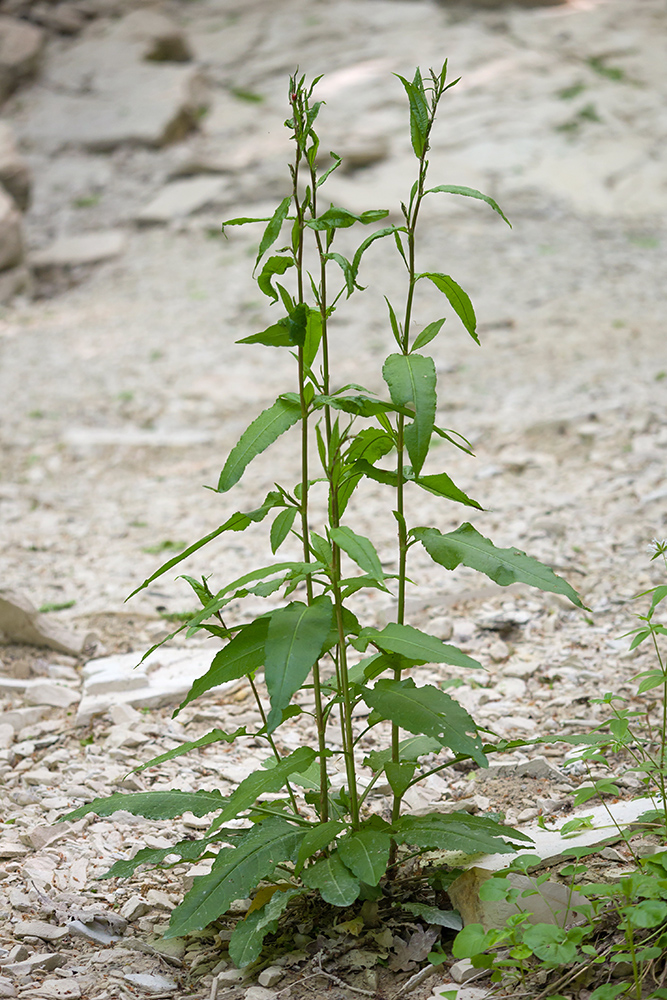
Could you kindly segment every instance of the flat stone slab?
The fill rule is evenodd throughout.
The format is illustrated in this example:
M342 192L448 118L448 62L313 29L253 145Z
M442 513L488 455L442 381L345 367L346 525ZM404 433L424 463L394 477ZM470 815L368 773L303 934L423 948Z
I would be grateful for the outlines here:
M59 652L77 655L83 650L84 639L72 635L50 621L46 615L40 613L25 596L14 591L2 590L0 594L0 631L10 641L54 649Z
M33 269L38 271L56 267L64 268L99 263L116 257L124 252L127 242L126 234L119 230L107 230L92 233L60 238L48 247L32 255L31 262Z
M161 190L153 200L136 214L135 221L143 225L164 224L187 216L203 208L220 197L228 187L227 181L221 177L192 177L170 182Z
M195 651L184 649L165 648L154 652L139 666L140 654L136 653L110 656L89 661L83 668L84 686L76 717L76 725L86 725L93 716L106 712L114 705L122 704L138 707L160 707L174 704L183 699L196 679L206 673L217 650ZM220 691L234 686L239 682L231 681L211 690Z

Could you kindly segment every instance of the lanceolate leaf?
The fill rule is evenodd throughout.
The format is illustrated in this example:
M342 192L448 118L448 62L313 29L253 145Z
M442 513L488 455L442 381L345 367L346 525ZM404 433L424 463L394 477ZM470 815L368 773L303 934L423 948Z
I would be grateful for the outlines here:
M268 447L282 434L298 421L301 414L298 406L284 399L278 399L273 405L264 411L253 421L242 435L236 446L232 450L221 473L217 488L219 492L226 492L241 478L249 462Z
M405 442L415 475L419 474L428 453L430 440L434 424L436 408L436 373L433 359L419 354L392 354L387 358L383 367L383 376L389 388L392 400L396 406L403 407L407 405L415 409L414 419L405 429Z
M492 208L507 224L511 228L511 224L495 201L491 198L474 189L468 187L455 185L439 185L424 192L425 194L436 193L446 193L464 196L482 200Z
M548 567L517 549L499 549L488 539L477 532L471 524L465 523L454 531L444 535L434 528L422 527L412 529L411 534L421 542L433 560L451 571L462 564L482 572L501 586L507 586L515 582L523 582L544 591L562 594L579 607L585 607L572 587Z
M278 922L280 917L293 897L300 894L304 890L286 886L284 890L280 887L262 908L249 913L244 919L238 922L229 943L229 953L232 960L238 968L243 968L257 959L261 952L264 938L269 933L274 933L278 928Z
M306 326L306 330L305 339L303 347L303 358L306 369L310 368L314 360L317 355L322 336L322 319L319 310L314 309L310 309Z
M250 512L236 512L220 526L170 559L166 562L129 595L128 600L176 565L226 531L244 531L252 522L259 522L264 519L271 510L285 505L285 501L277 491L271 491L267 496L260 507Z
M412 418L413 412L404 407L398 407L390 403L367 396L358 395L354 396L323 396L315 397L314 405L318 407L327 406L360 416L369 417L388 412L398 412Z
M228 800L221 795L219 791L199 791L195 793L176 790L129 793L115 793L110 796L93 800L61 818L66 821L77 819L93 812L99 816L108 816L120 810L151 819L172 819L188 811L199 817L221 809Z
M428 635L413 627L390 622L384 629L378 632L374 630L365 630L361 635L370 636L370 642L385 652L398 654L417 663L446 663L463 667L481 669L481 663L463 653L457 648L446 643L434 636Z
M385 431L374 428L368 428L358 432L350 446L346 457L348 461L354 461L358 459L364 459L371 463L378 460L394 448L394 439Z
M325 901L340 907L349 906L358 898L361 886L359 881L346 866L341 859L338 853L334 851L328 858L319 861L305 869L302 874L302 879L309 888L317 888Z
M259 262L268 249L275 243L279 236L282 228L283 223L287 216L291 201L291 196L287 196L281 201L265 229L262 239L259 246L255 265L255 269Z
M104 873L103 878L128 878L142 865L159 866L166 862L166 859L175 856L189 862L197 861L205 856L211 857L215 855L209 850L213 846L218 847L221 841L229 843L236 839L240 839L244 831L236 831L222 830L212 836L192 840L184 840L164 848L144 848L140 850L130 859L117 860L108 872ZM177 863L170 859L169 866Z
M300 847L295 869L295 875L299 874L307 860L320 851L325 849L345 827L344 823L337 821L332 820L320 824L307 831Z
M258 287L264 294L275 301L278 301L278 294L272 284L272 277L277 274L282 276L289 268L294 266L294 261L291 257L279 256L271 256L265 263L257 280Z
M424 476L418 476L414 478L415 483L424 489L436 495L445 497L459 503L482 510L484 509L477 501L471 498L456 486L447 474L441 472L440 474Z
M233 743L238 737L247 735L245 726L238 728L232 735L216 728L197 740L184 743L177 747L146 762L132 769L133 772L137 772L183 755L192 751L218 742Z
M417 761L420 756L439 752L441 748L440 742L431 737L421 736L414 736L399 742L399 758L404 761ZM371 751L364 762L375 771L382 770L386 763L391 761L392 755L391 747L380 751Z
M428 134L428 106L425 96L421 75L417 69L413 83L411 83L399 74L395 74L403 85L408 96L410 111L410 127L412 144L415 154L418 158L422 157L426 149Z
M319 597L309 606L296 601L271 614L265 649L265 679L271 703L271 710L266 723L269 734L280 724L283 709L288 705L294 693L299 690L320 655L331 628L333 613L333 605L328 597Z
M286 317L285 317L277 323L260 332L238 340L236 343L241 344L251 344L258 343L266 346L277 347L289 347L292 343L289 336Z
M356 277L362 256L371 244L378 239L400 232L407 232L405 227L390 226L375 231L370 236L366 237L359 246L354 256L352 264L353 271Z
M370 885L377 885L380 879L385 873L389 857L391 838L387 832L370 828L366 828L352 833L339 841L338 850L341 859L357 878Z
M222 812L215 819L212 830L237 817L240 812L250 808L261 795L279 792L286 785L291 774L298 774L308 768L315 758L315 751L308 747L300 747L270 769L261 769L252 773L240 783L224 805Z
M506 841L525 842L532 842L528 836L484 817L472 816L463 812L447 814L432 813L426 816L419 817L403 815L393 827L393 836L398 842L410 844L424 849L462 851L466 854L487 853L512 853L515 849Z
M304 833L285 820L276 816L256 825L237 847L223 849L218 855L210 874L195 878L192 889L188 892L183 901L173 912L165 937L178 937L201 929L226 912L232 901L244 897L264 878L271 875L277 863L294 862Z
M446 319L442 318L427 325L416 338L411 348L411 352L419 350L433 340L438 334Z
M270 540L272 552L275 553L289 533L293 524L297 511L297 507L288 507L279 513L272 524L270 534Z
M207 673L196 679L186 697L174 713L174 717L188 704L207 691L223 683L247 676L264 664L264 647L268 626L268 618L258 618L240 631L227 645L216 654Z
M416 687L412 678L403 680L383 679L377 681L374 688L361 690L363 699L369 707L378 711L382 717L413 733L426 735L438 739L440 743L458 753L469 755L483 768L487 763L475 723L461 705L441 690L431 685Z
M461 320L465 328L476 343L480 343L476 331L476 316L470 299L466 292L449 276L438 273L422 273L417 278L429 278L448 299L451 305Z
M386 210L368 210L358 215L343 208L332 207L318 217L307 222L306 225L313 230L330 230L348 228L356 222L367 224L378 221L390 213Z
M384 576L379 557L372 543L369 539L354 532L346 526L331 529L330 533L331 539L353 559L368 575L380 583Z

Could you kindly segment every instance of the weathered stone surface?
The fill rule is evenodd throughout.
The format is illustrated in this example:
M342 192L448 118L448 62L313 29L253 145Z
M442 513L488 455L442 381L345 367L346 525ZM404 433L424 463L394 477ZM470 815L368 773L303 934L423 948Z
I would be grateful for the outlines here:
M0 998L13 998L17 996L18 992L15 986L11 982L10 980L3 976L0 976Z
M189 215L222 197L228 183L222 177L192 177L174 181L165 186L151 202L136 214L135 220L142 224L153 224L166 223Z
M450 967L450 974L456 983L464 983L480 975L480 970L475 968L469 959L464 959L456 962Z
M26 162L19 153L13 131L8 122L0 120L0 184L13 199L21 210L25 211L29 205L31 185L31 177L30 170Z
M192 52L185 33L176 22L161 12L154 10L135 10L120 20L113 30L113 37L137 47L139 56L146 60L160 62L188 62L192 57Z
M68 835L71 829L71 824L67 823L64 823L51 826L44 825L33 828L27 835L30 843L37 851L62 839Z
M528 895L520 895L515 903L481 900L479 894L480 886L492 876L493 872L473 866L460 876L449 886L448 893L453 905L459 911L465 925L472 923L481 923L486 930L495 927L502 927L508 917L520 911L530 913L530 923L555 923L561 926L570 924L576 916L569 908L570 904L581 895L567 885L549 881L545 882L536 889L534 881L523 875L512 873L508 877L512 886Z
M57 651L77 655L83 649L83 640L67 632L50 621L46 615L40 614L26 597L15 592L7 590L0 590L0 631L10 641L51 648Z
M14 728L7 723L0 722L0 749L8 749L14 741Z
M162 994L177 991L177 985L174 980L163 975L143 973L126 973L123 978L128 982L150 994Z
M78 1000L82 995L81 988L75 979L68 978L66 979L52 979L44 981L40 984L39 991L40 1000L73 1000Z
M36 937L46 942L57 941L66 936L68 932L66 927L61 927L44 921L34 920L28 920L15 924L12 929L12 933L16 938L20 939L28 937Z
M99 263L118 256L126 249L126 235L120 230L108 230L74 236L60 238L48 247L32 255L30 262L33 269L38 272L53 268L65 268Z
M66 960L64 956L58 953L40 953L32 955L23 961L8 964L3 967L3 971L7 971L16 976L30 975L37 970L44 970L49 971L65 964Z
M22 262L24 252L21 215L16 206L12 197L0 188L0 271L14 268Z
M23 265L0 272L0 304L8 303L18 295L29 292L31 287L31 276L27 267Z
M26 689L24 697L27 703L33 705L45 705L60 708L68 708L72 705L78 703L81 697L80 693L64 685L46 682L39 682Z
M129 922L133 921L146 914L150 908L149 904L141 897L137 895L133 895L122 906L120 912L122 917Z
M16 734L24 728L33 725L43 718L47 711L47 707L38 706L33 707L17 709L0 714L0 724L12 726Z
M6 16L0 16L0 103L22 82L35 75L39 68L45 41L43 32L38 28L21 20Z
M274 986L285 976L285 969L279 966L269 966L262 971L258 977L258 981L259 985L269 989Z

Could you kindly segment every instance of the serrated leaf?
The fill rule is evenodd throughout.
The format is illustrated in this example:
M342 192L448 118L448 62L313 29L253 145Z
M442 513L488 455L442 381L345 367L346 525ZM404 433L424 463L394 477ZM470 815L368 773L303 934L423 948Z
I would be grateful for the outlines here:
M160 567L129 595L128 600L144 589L152 582L176 565L226 531L243 531L252 523L257 523L264 519L271 510L278 506L281 507L285 505L285 501L277 491L271 491L267 496L261 506L250 512L236 512L220 526L165 562Z
M249 675L264 665L264 648L268 627L268 619L259 618L243 628L225 647L215 655L208 672L194 681L186 697L174 713L174 717L188 704L206 692L224 683Z
M275 243L279 236L282 228L283 223L288 214L291 201L291 196L286 196L280 203L268 223L261 240L255 264L255 269L261 259L269 248ZM226 225L239 223L226 223Z
M300 407L284 399L278 399L273 405L262 412L248 427L232 450L220 475L217 488L219 492L226 492L239 481L250 461L272 444L275 440L297 422L301 415Z
M324 823L320 823L312 829L307 831L300 847L295 868L295 875L299 874L307 860L330 845L345 827L344 823L335 820L331 820Z
M379 883L380 879L385 873L389 857L391 842L391 837L386 831L369 828L365 828L354 832L339 840L337 849L341 859L354 875L366 884L375 886Z
M439 273L424 273L417 276L417 278L428 278L448 299L452 307L459 317L467 331L476 343L480 343L476 330L476 318L472 302L467 294L450 276Z
M468 855L479 853L513 853L514 847L506 841L528 842L532 843L531 838L485 817L473 816L463 812L445 814L434 813L419 817L404 815L396 823L393 828L393 836L398 842L413 845L424 849L462 851Z
M491 207L506 223L511 228L511 224L495 201L477 190L468 187L456 185L439 185L435 187L427 190L423 194L440 193L448 193L481 200Z
M267 722L267 729L270 734L280 723L283 709L288 705L294 693L301 688L314 664L322 654L323 647L330 632L333 615L333 606L329 597L319 597L309 606L299 602L294 602L274 612L270 618L265 648L265 680L271 703L271 709Z
M266 888L273 891L269 899L261 908L249 911L245 918L237 923L229 943L229 955L237 968L243 968L253 962L260 956L265 935L277 931L280 917L293 897L302 893L302 889L286 886L272 886Z
M482 572L501 586L507 586L515 582L523 582L544 591L562 594L580 608L585 607L572 587L545 565L515 548L507 549L498 548L489 540L476 531L471 524L465 523L454 531L444 535L434 528L422 527L411 529L411 535L419 540L435 562L451 570L462 564Z
M380 631L373 629L364 629L361 636L369 636L372 643L385 652L398 654L417 663L445 663L468 668L481 669L481 664L457 648L446 643L434 636L429 635L411 626L390 623Z
M150 819L173 819L188 811L199 817L221 809L228 800L217 791L185 792L178 790L126 793L116 793L104 798L99 798L79 807L62 817L61 821L76 820L92 812L102 817L110 816L115 812L121 810Z
M388 386L393 403L399 407L409 406L414 408L414 419L405 427L404 438L415 475L418 476L428 453L435 417L437 399L436 392L436 372L433 359L419 354L412 355L392 354L386 360L383 366L383 376Z
M298 510L294 507L288 507L279 513L272 524L270 532L270 541L272 553L275 554L278 549L289 533L292 526Z
M456 753L469 756L482 767L487 766L487 760L482 749L482 743L473 720L461 705L444 692L430 684L418 688L410 677L403 680L379 679L373 689L362 689L362 697L368 706L380 713L383 718L414 734L431 736Z
M420 903L406 902L401 904L403 909L408 911L419 917L429 924L432 925L445 927L450 929L459 930L462 928L462 919L458 912L451 910L443 910Z
M361 888L360 882L345 865L336 850L327 858L319 861L305 869L302 873L302 880L309 888L318 889L323 899L330 904L341 907L349 906L358 898Z
M138 772L188 753L194 750L220 742L231 743L241 736L247 735L245 726L238 728L232 735L216 728L197 740L186 742L169 751L154 758L132 769L132 773Z
M427 325L416 338L411 348L411 353L419 350L428 344L437 336L445 321L445 317Z
M220 814L215 819L211 827L211 832L236 817L242 812L250 808L260 796L281 791L288 782L291 775L300 773L306 770L316 757L315 751L309 747L300 747L269 769L263 769L255 771L242 781L227 800Z
M383 581L384 575L378 554L369 538L359 535L346 526L330 529L330 536L333 542L346 552L354 562L372 578L379 582Z
M246 837L235 847L223 849L218 855L209 874L195 878L192 888L172 914L165 938L183 936L205 927L227 911L232 901L245 897L264 878L271 875L276 865L295 860L304 832L296 828L285 819L275 817L258 824L249 831Z
M257 280L258 287L262 293L274 301L278 301L278 293L274 288L272 284L272 279L274 275L282 275L291 267L295 266L293 258L282 256L271 256L265 263Z

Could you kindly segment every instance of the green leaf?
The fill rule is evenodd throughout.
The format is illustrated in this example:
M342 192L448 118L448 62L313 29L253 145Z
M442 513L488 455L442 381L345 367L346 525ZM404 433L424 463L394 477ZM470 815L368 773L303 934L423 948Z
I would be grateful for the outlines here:
M397 841L425 849L440 850L461 851L468 855L480 853L512 853L515 848L505 841L532 842L526 835L497 823L485 817L472 816L464 812L446 814L434 813L419 817L406 815L402 816L393 827L393 836Z
M287 325L290 341L294 345L302 347L305 343L306 333L309 316L311 311L305 303L299 303L290 313L287 319Z
M325 182L332 172L338 168L342 162L342 158L331 150L329 154L335 162L317 179L316 188L318 188Z
M358 215L343 208L332 206L317 218L310 220L306 223L307 227L314 230L324 230L331 231L351 227L356 221L365 225L383 219L389 214L388 210L369 210Z
M341 907L349 906L358 898L361 888L360 881L353 875L340 858L339 853L335 851L327 858L319 861L305 869L302 874L302 880L309 888L318 889L323 899L330 904Z
M427 190L423 194L440 193L447 193L469 197L483 201L491 207L507 224L511 228L511 224L495 201L477 190L468 187L455 185L440 185Z
M409 406L415 409L414 418L405 429L405 442L415 475L419 474L428 453L435 417L437 399L436 392L436 373L433 359L419 354L412 355L392 354L386 360L383 367L383 376L388 386L393 403L399 407Z
M278 889L263 907L247 914L245 918L237 923L229 943L229 955L237 968L243 968L253 962L260 956L265 935L277 932L280 917L293 897L302 893L303 889L286 887Z
M282 228L283 223L287 216L291 202L291 196L287 196L279 204L269 222L265 230L260 243L257 256L255 263L255 269L261 259L269 248L275 243L279 236ZM225 223L228 225L233 223Z
M270 541L272 553L275 554L278 549L289 533L292 527L297 511L297 507L288 507L279 513L272 524L270 532Z
M394 441L391 435L385 431L374 428L368 428L360 431L356 434L348 450L346 457L348 461L355 461L359 459L364 459L372 463L376 462L394 448Z
M268 618L259 618L243 628L223 649L216 654L208 671L194 681L186 697L174 713L174 717L188 704L206 692L224 683L247 676L264 665L264 648L268 627Z
M212 857L216 856L210 851L212 845L218 846L221 841L229 842L243 831L235 831L223 830L210 837L200 838L196 840L184 840L168 847L159 849L147 848L140 849L131 859L121 859L116 861L108 871L103 874L102 878L128 878L133 875L135 871L143 865L162 866L166 859L175 856L186 862L194 862L206 857ZM170 861L165 867L172 867L180 862Z
M399 74L394 74L401 81L408 96L410 111L410 126L412 146L417 158L421 158L426 153L429 127L429 113L420 72L418 68L412 83Z
M419 540L435 562L451 570L462 564L482 572L501 586L507 586L515 582L523 582L544 591L562 594L578 607L585 607L572 587L548 567L517 549L499 549L488 539L477 532L471 524L465 523L456 530L444 535L434 528L420 527L411 530L411 535Z
M408 911L419 917L429 924L439 926L445 927L449 929L460 930L462 927L462 920L458 912L451 910L442 910L420 903L407 902L401 904L403 909Z
M333 542L346 552L355 563L366 573L378 582L383 582L384 575L378 554L371 541L367 537L356 534L352 529L346 526L330 529L330 536Z
M466 958L471 958L486 951L491 945L491 940L481 924L469 924L461 930L454 940L452 947L452 952L455 958L459 959Z
M397 407L391 403L379 400L366 395L342 396L321 395L316 397L313 402L315 406L319 408L326 406L359 416L370 417L389 412L399 412L411 418L415 415L406 408Z
M370 245L375 241L384 237L395 233L407 231L405 227L397 227L392 225L378 230L369 235L359 246L353 258L352 267L356 276L363 255Z
M239 481L251 460L261 453L300 419L301 413L299 406L279 398L273 405L262 412L248 427L232 450L220 475L217 492L226 492Z
M667 902L655 899L644 899L646 900L636 901L631 906L626 908L622 911L626 922L630 927L641 928L650 928L658 926L667 920Z
M427 325L416 338L411 348L411 353L419 350L433 340L438 334L446 319L442 318Z
M434 636L429 635L411 626L390 623L380 631L373 629L364 629L361 634L364 638L370 636L370 642L385 652L398 654L412 660L416 663L444 663L469 668L481 669L481 663L463 653L457 648L446 643Z
M337 821L332 820L320 824L307 831L300 847L295 868L296 876L300 873L304 865L312 856L328 847L345 827L344 823Z
M471 498L456 486L448 475L443 473L433 475L418 477L414 477L414 482L423 489L436 495L445 497L451 500L480 510L484 509L477 501ZM406 474L406 479L410 478Z
M415 767L415 763L397 763L389 760L385 765L385 772L388 782L395 797L401 799L410 785L414 775Z
M262 769L254 772L242 781L227 800L221 812L212 825L211 830L218 828L252 806L261 795L277 793L284 788L292 774L298 774L307 769L316 757L315 751L309 747L300 747L268 769Z
M356 273L351 262L339 253L330 252L323 254L323 260L333 260L338 264L342 271L344 276L347 293L348 299L356 287L362 290L360 286L356 284Z
M438 273L425 273L417 275L417 279L429 278L447 298L468 332L476 343L480 343L476 331L476 316L470 299L466 292L449 276Z
M194 741L187 742L132 769L132 773L137 772L183 755L191 751L220 742L233 743L238 737L247 735L246 727L239 727L233 734L228 734L219 729L214 729L204 736Z
M115 793L108 797L96 799L63 816L60 821L66 821L78 819L90 813L94 813L101 817L109 816L120 810L151 819L172 819L188 811L199 817L223 808L227 801L217 790L210 792L201 790L195 793L175 790L129 793Z
M438 752L442 749L439 740L424 736L414 736L399 742L399 759L405 761L417 761L420 756ZM382 770L387 762L392 760L392 751L390 747L384 750L370 752L364 761L364 766L370 766L374 772Z
M245 897L264 878L272 874L277 864L295 861L304 833L285 820L276 816L258 824L252 828L240 843L235 847L223 849L216 858L212 871L207 875L196 877L192 887L182 902L173 912L165 938L183 936L205 927L227 911L232 901Z
M375 709L382 717L415 734L431 736L455 752L472 757L482 768L488 765L482 749L482 743L473 720L461 705L444 692L430 684L417 688L411 677L403 680L379 679L373 689L362 689L362 698L370 708Z
M352 833L340 840L338 844L338 854L345 865L352 871L353 875L368 885L377 885L384 874L388 863L391 843L391 837L386 831L370 828L365 828Z
M309 369L312 365L317 355L322 336L322 318L319 310L314 309L310 309L306 326L306 330L305 339L303 347L303 358L305 367Z
M127 600L134 596L156 579L224 532L229 531L243 531L252 523L261 522L271 510L285 505L285 501L277 491L271 491L267 496L260 507L250 512L236 512L220 526L167 561L130 594Z
M271 709L267 722L268 733L273 732L282 719L282 711L289 703L294 693L301 688L314 664L322 654L322 650L330 631L333 615L333 605L328 597L319 597L309 607L300 602L294 602L272 613L270 620L265 649L265 679L271 703Z
M258 287L262 293L274 301L278 301L278 294L272 284L272 277L277 274L282 275L291 267L295 266L294 261L291 257L279 256L271 256L265 263L257 280ZM249 342L247 339L242 342Z
M238 340L236 344L260 344L273 347L289 347L291 343L285 317L275 324L260 332Z

